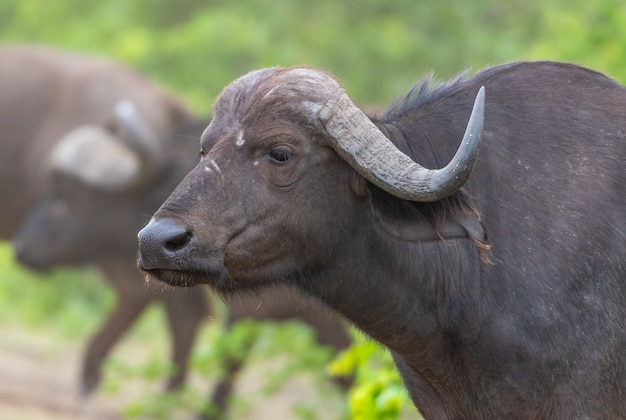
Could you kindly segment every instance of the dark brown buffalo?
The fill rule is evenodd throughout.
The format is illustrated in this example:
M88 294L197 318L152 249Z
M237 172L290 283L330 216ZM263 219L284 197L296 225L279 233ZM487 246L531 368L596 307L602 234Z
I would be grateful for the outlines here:
M11 52L25 60L41 60L49 66L39 65L42 80L48 71L50 82L65 70L69 79L54 91L63 91L64 103L73 107L48 115L45 111L33 121L45 120L49 124L62 117L68 119L64 129L51 132L57 137L27 138L20 134L4 141L22 141L25 154L29 153L28 144L41 149L36 166L22 162L9 162L20 175L30 181L30 168L42 167L37 201L30 200L21 211L32 208L14 240L18 260L27 266L43 269L56 265L98 264L117 290L118 306L103 328L89 344L83 374L83 385L88 391L95 386L100 376L100 366L107 353L151 301L159 300L165 305L174 345L174 359L178 372L169 382L170 387L179 385L184 376L187 358L198 327L208 310L204 289L182 290L171 288L151 290L145 286L143 275L136 267L136 233L198 160L197 140L208 122L194 120L179 104L127 70L103 61L84 60L83 66L93 70L80 69L81 60L76 57L41 49ZM297 317L313 327L320 343L340 349L348 346L349 338L340 322L309 299L287 290L275 290L268 294L234 300L228 312L227 327L242 318L269 319L279 320ZM132 99L109 103L110 111L99 117L74 121L74 128L70 123L71 115L79 109L85 113L90 106L99 106L100 93L85 89L85 85L105 82L109 84L101 90L120 99ZM234 378L244 361L227 359L228 373L218 385L212 398L219 416L225 408ZM140 96L132 94L143 86L153 96L148 109L170 106L177 114L175 119L163 111L153 117L163 126L153 126L149 114L143 115ZM24 114L30 110L28 101L15 102L24 108ZM125 84L129 73L134 77ZM76 75L84 74L83 80Z
M415 404L427 419L622 418L626 407L626 88L596 72L570 64L535 62L497 66L437 87L424 83L378 118L368 118L356 107L330 75L307 68L269 69L252 72L228 86L216 101L213 119L201 138L203 160L191 171L139 234L140 266L154 277L182 287L206 282L225 294L286 282L320 298L390 349Z

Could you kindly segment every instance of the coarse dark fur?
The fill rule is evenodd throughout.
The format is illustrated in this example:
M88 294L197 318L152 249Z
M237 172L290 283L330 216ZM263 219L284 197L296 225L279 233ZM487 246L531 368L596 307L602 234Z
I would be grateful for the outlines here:
M477 166L461 191L435 203L408 203L366 182L330 148L324 129L315 123L314 107L332 98L337 87L320 73L299 69L273 69L254 72L228 86L216 103L214 119L200 141L206 157L179 185L140 236L140 266L156 277L177 285L209 283L219 290L246 290L282 279L319 298L390 349L414 402L426 419L620 418L626 410L626 266L626 89L597 72L566 63L526 62L493 67L433 89L419 88L373 123L399 148L425 167L443 167L455 154L479 87L486 86L485 130ZM166 240L184 233L184 240L173 245ZM164 238L156 231L168 223Z

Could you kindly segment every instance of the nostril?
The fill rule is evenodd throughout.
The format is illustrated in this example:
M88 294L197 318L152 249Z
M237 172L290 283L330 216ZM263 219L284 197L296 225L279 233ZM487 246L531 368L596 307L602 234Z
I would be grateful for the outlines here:
M153 218L138 234L138 242L139 248L138 263L140 268L144 270L157 269L178 269L180 261L188 252L192 252L195 239L194 232L184 226L180 226L176 222L169 218L157 219Z
M170 252L175 252L180 250L186 247L190 243L193 233L187 231L173 237L167 239L164 244L165 249Z

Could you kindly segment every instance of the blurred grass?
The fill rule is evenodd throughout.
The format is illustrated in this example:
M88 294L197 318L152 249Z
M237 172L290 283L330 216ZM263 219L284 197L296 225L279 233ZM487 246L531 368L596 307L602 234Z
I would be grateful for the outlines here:
M99 272L92 268L78 269L58 268L47 274L39 274L21 267L15 262L10 245L5 242L0 242L0 324L9 325L22 325L27 328L45 330L51 334L59 334L67 338L83 338L87 334L91 334L106 312L108 312L114 303L113 293L105 284Z
M357 102L372 105L388 103L393 96L405 91L415 80L432 71L442 78L449 78L467 68L476 70L488 65L512 60L539 59L572 60L608 73L620 80L626 80L626 69L621 48L626 40L626 4L617 0L584 1L580 0L554 0L517 2L448 0L436 2L358 0L302 2L286 0L242 0L237 2L189 0L176 1L166 0L113 0L97 3L74 0L5 0L0 5L0 40L6 42L37 42L109 56L132 65L184 96L198 112L208 113L215 97L228 82L253 69L266 66L304 64L322 68L336 75Z
M422 2L408 0L368 1L349 0L342 2L319 0L314 3L285 0L200 1L116 0L88 4L80 0L6 0L0 4L0 40L12 42L38 42L110 56L133 65L152 77L184 95L199 112L209 112L211 104L224 85L246 72L259 67L301 64L316 66L331 72L344 82L348 91L358 102L370 104L387 103L393 95L404 91L418 78L432 70L447 78L467 68L479 68L490 63L525 58L524 47L535 34L542 21L542 2L501 2L497 0Z

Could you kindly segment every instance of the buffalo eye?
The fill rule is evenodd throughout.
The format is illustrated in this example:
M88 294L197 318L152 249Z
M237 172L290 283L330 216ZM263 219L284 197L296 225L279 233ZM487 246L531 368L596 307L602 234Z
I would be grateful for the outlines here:
M291 160L292 156L293 156L291 152L287 150L280 148L275 148L277 149L272 149L268 154L269 158L276 163L284 164Z

